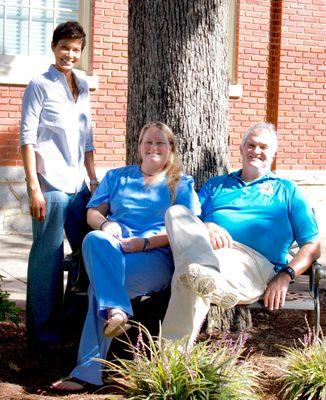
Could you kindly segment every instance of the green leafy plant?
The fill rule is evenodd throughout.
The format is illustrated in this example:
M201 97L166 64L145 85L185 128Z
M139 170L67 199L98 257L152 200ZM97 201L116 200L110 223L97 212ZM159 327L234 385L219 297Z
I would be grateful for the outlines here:
M241 357L244 342L242 336L235 342L226 339L223 343L215 343L201 342L188 349L186 341L165 341L160 338L153 338L145 327L140 327L137 345L134 347L129 343L130 350L133 354L133 360L125 360L119 359L112 361L99 360L107 367L110 378L130 399L139 400L143 399L168 400L252 400L260 398L259 391L259 372L257 368L252 366L249 361Z
M302 340L293 348L289 349L284 347L281 347L284 352L285 356L280 367L282 374L280 381L282 381L282 388L280 392L283 399L290 400L302 399L309 400L326 400L326 339L322 336L320 337L309 331L309 334Z
M19 316L20 308L17 307L15 303L9 299L10 296L8 292L2 290L1 285L1 284L3 280L3 276L0 275L0 321L11 321L17 324L18 324L20 320Z

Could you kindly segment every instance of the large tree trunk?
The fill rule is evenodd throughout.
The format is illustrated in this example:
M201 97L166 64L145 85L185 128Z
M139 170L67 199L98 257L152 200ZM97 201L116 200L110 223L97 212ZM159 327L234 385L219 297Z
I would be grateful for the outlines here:
M127 163L134 163L136 158L137 138L142 126L148 121L159 120L171 126L177 138L181 161L184 171L194 176L199 187L208 177L226 172L228 139L228 60L227 56L228 44L227 28L228 16L227 0L129 0L129 55L127 130Z
M127 145L127 163L135 163L137 155L137 140L141 128L146 122L157 120L167 123L173 130L176 135L181 162L184 172L193 175L199 188L210 176L224 174L227 170L228 128L228 0L223 0L129 0L128 75ZM216 326L220 328L232 323L230 315L217 317L216 310L213 306L208 319L209 331Z

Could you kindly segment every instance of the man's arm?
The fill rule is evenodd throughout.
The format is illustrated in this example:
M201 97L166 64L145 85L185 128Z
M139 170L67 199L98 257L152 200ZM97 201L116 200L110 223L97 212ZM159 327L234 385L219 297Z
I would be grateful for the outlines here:
M30 213L32 217L39 221L43 221L45 219L46 211L46 202L43 194L41 190L37 175L36 157L34 145L37 143L37 134L39 123L39 119L43 105L44 95L41 86L32 81L25 90L22 102L22 114L20 130L20 137L21 151L29 194L29 199Z
M41 190L37 175L36 166L36 158L35 154L34 145L29 144L21 146L21 150L22 156L26 177L29 193L29 199L30 213L32 217L39 221L43 221L45 219L46 211L46 202L43 194Z
M264 302L265 306L272 310L276 310L283 306L285 301L286 295L291 279L291 277L285 272L281 272L276 275L268 285L264 295ZM300 248L298 252L288 265L295 271L296 276L298 276L305 272L310 266L320 255L320 241L313 241L305 244Z
M94 161L94 154L93 150L89 151L85 151L85 157L84 164L89 178L91 182L90 183L90 189L92 195L96 189L98 185L97 179L96 177Z

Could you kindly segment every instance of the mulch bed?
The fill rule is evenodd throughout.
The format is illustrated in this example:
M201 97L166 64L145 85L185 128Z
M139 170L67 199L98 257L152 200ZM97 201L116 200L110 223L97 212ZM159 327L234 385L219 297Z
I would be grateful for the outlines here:
M74 366L77 352L78 340L72 339L66 345L55 351L39 354L28 348L25 333L24 314L22 313L22 321L17 327L14 323L0 322L0 400L56 399L61 398L72 400L76 399L80 400L124 399L120 396L109 396L110 388L99 394L58 395L49 390L49 386L52 381L67 375ZM246 349L251 352L249 356L253 363L262 368L265 377L264 400L276 400L282 398L278 394L280 386L276 379L280 374L276 366L282 353L280 346L292 347L295 341L303 338L308 331L304 312L284 310L273 313L265 312L261 310L252 310L253 326L245 332L247 336ZM321 325L325 333L326 319L325 315L326 303L326 292L322 292L322 316ZM220 337L217 331L210 338L212 339ZM200 338L207 338L203 334Z

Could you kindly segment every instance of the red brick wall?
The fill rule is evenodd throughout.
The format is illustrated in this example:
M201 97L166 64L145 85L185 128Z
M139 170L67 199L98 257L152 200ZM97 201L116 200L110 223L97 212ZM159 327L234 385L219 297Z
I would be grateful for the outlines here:
M96 0L93 6L93 58L92 62L93 68L93 73L99 76L99 89L92 93L92 107L95 144L96 152L95 157L97 166L111 167L125 165L125 131L126 115L127 93L127 67L128 61L127 56L128 16L128 0Z
M276 2L240 0L239 35L238 83L243 84L243 98L230 100L230 159L232 167L239 167L239 155L238 148L241 136L252 123L262 120L271 120L276 123L280 134L280 146L276 165L277 169L324 169L326 165L326 142L325 125L326 121L325 66L326 57L325 50L326 45L325 30L326 5L324 0L305 0ZM280 46L273 54L274 58L279 56L279 91L277 104L273 104L272 89L277 89L277 79L271 70L270 65L277 69L278 65L272 64L269 56L270 44L275 45L275 33L270 39L270 25L271 11L275 14L271 24L276 24L279 16L281 33ZM278 3L278 8L271 9L271 3ZM274 105L274 114L270 108Z
M18 138L21 104L21 100L24 89L25 88L12 86L0 86L0 166L13 166L22 165L19 150L19 136Z
M239 13L239 35L238 80L243 86L243 96L239 99L230 99L230 167L238 167L240 159L238 149L241 136L252 123L268 119L276 120L280 134L280 149L278 153L277 169L324 169L326 165L326 136L322 130L326 123L325 66L326 57L325 53L326 41L323 29L326 15L325 0L305 0L274 2L262 0L240 0ZM128 0L94 0L92 12L92 31L89 42L93 41L91 67L91 72L99 76L99 88L91 94L97 165L108 167L123 165L125 161L125 127L127 92L127 22ZM21 98L24 88L11 86L0 86L0 165L21 165L18 141L18 132ZM272 10L271 3L277 4ZM271 10L274 16L271 23Z
M307 0L293 1L283 1L283 15L280 80L279 130L284 134L281 140L281 148L284 150L279 152L279 163L287 169L325 169L326 165L326 54L326 38L325 34L326 6L325 0Z

